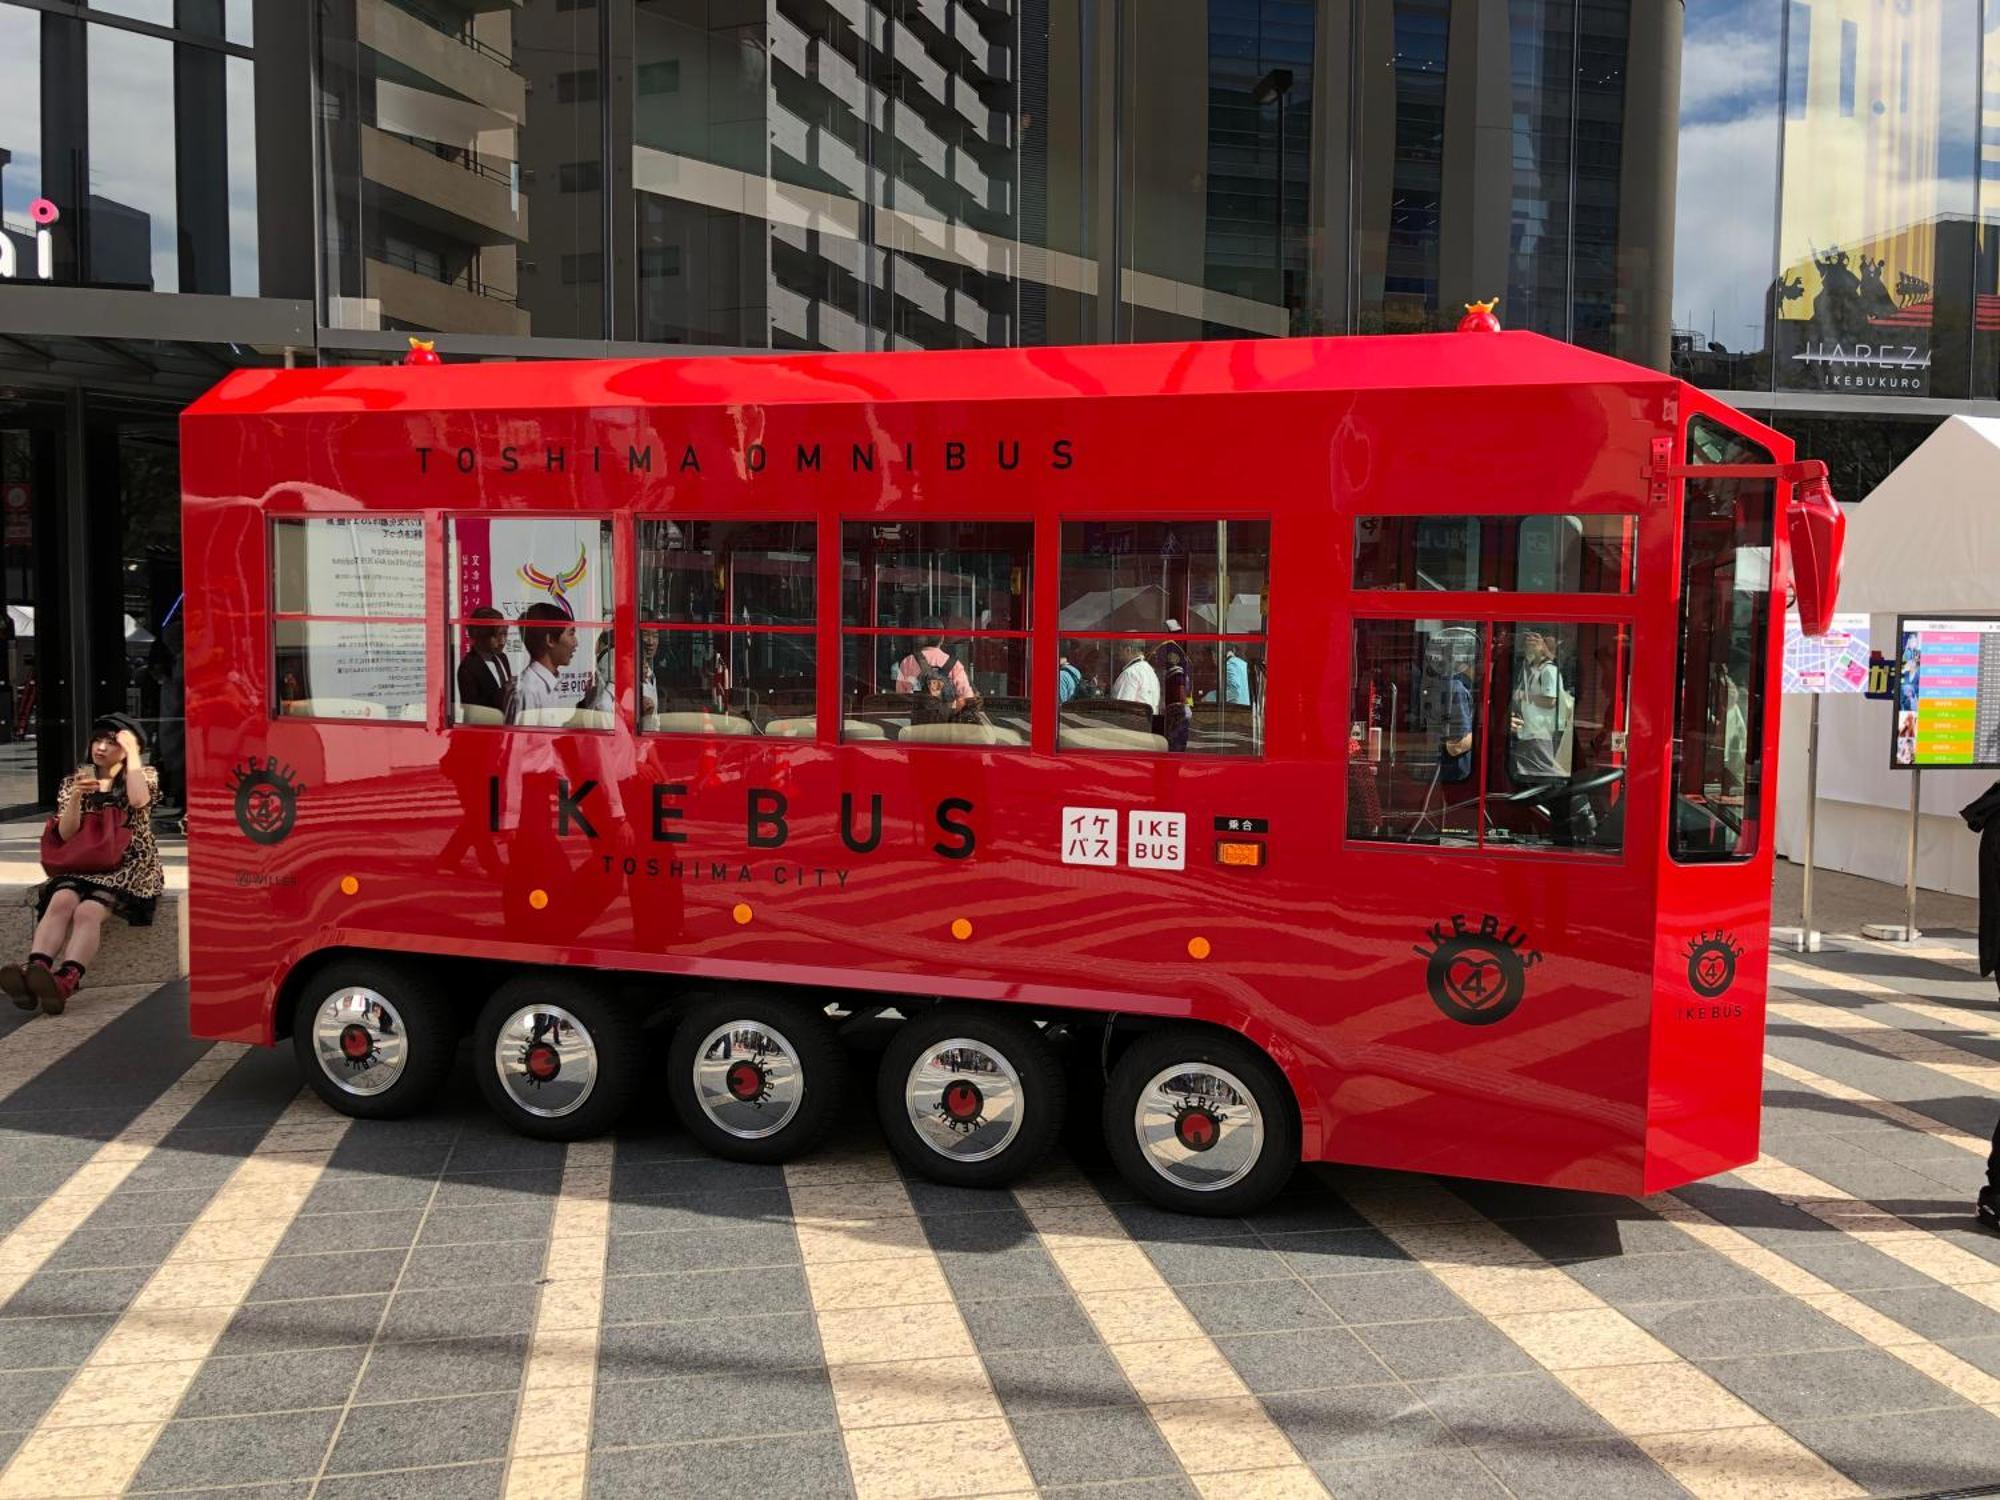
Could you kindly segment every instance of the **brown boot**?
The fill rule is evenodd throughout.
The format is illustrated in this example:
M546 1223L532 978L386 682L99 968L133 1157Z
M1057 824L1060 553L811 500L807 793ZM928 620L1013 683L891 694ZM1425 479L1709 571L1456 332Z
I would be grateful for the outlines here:
M39 1003L30 985L29 975L38 970L47 973L49 969L48 961L40 955L33 955L23 964L8 964L0 967L0 990L12 998L17 1007L26 1010L35 1010Z

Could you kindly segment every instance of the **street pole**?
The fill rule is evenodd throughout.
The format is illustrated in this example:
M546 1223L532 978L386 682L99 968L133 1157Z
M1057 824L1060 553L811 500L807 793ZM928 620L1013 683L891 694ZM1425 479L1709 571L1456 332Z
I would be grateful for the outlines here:
M1915 942L1921 935L1916 924L1916 902L1921 768L1912 768L1911 780L1905 890L1905 919L1902 924L1884 923L1867 923L1862 925L1862 935L1873 940L1895 942Z
M1798 946L1799 952L1815 952L1820 950L1820 938L1813 922L1818 754L1820 719L1820 694L1811 695L1809 710L1807 796L1802 893L1802 915Z

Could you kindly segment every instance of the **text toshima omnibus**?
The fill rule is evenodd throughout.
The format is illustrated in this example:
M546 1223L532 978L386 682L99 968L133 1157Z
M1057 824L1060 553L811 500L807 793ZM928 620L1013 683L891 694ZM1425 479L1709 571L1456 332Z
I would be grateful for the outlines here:
M1004 1184L1034 1165L1087 1088L1120 1171L1160 1204L1239 1213L1275 1193L1301 1158L1637 1194L1739 1166L1757 1153L1778 715L1770 696L1788 595L1816 631L1834 606L1841 524L1818 465L1793 462L1789 440L1676 380L1530 334L1482 331L1430 336L951 352L236 372L184 417L192 1027L201 1037L293 1045L312 1087L351 1116L404 1115L435 1095L465 1036L490 1105L525 1133L566 1139L606 1130L640 1090L666 1094L694 1137L724 1157L773 1162L812 1148L850 1095L842 1026L895 1022L874 1086L886 1135L910 1168L950 1184Z

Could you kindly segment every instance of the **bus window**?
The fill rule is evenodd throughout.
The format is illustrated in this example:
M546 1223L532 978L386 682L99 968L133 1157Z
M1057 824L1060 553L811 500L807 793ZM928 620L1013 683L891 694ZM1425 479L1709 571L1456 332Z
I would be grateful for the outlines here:
M1686 481L1683 535L1681 646L1674 737L1672 854L1687 862L1748 859L1757 852L1763 708L1775 493L1772 480L1690 480ZM1770 464L1769 451L1699 416L1690 423L1690 463Z
M648 732L731 734L763 733L809 739L816 731L816 528L810 521L718 521L673 519L640 522L638 596L641 637L641 729Z
M1364 516L1356 519L1353 587L1364 590L1469 592L1630 593L1636 584L1637 516L1624 514L1558 515L1430 516Z
M843 740L893 739L908 743L1025 747L1029 742L1031 683L1028 633L1033 524L944 522L847 523L842 529Z
M425 721L425 663L424 535L421 517L347 516L275 520L271 528L274 663L271 698L276 714L305 718Z
M1556 848L1579 852L1616 853L1622 848L1631 637L1628 625L1548 622L1363 621L1357 624L1348 765L1348 836L1355 839L1493 848Z
M618 650L612 628L612 528L606 517L453 517L449 523L449 574L454 724L609 731L616 723Z
M1061 609L1062 647L1057 661L1058 747L1064 750L1259 755L1263 746L1270 533L1269 521L1104 521L1067 522L1062 526Z

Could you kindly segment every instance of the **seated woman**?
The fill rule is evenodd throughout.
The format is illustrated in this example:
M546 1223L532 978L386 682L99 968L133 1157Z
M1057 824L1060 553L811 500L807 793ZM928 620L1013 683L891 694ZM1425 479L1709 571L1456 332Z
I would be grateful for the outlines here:
M132 925L150 925L164 882L150 811L159 789L158 771L142 762L143 743L139 725L124 714L101 716L93 723L89 762L67 777L58 795L57 829L65 839L75 834L85 812L106 806L123 809L132 835L116 868L102 874L62 874L45 881L36 895L38 922L26 964L0 965L0 985L21 1009L40 1008L46 1015L59 1015L80 985L98 947L105 918L114 911Z

